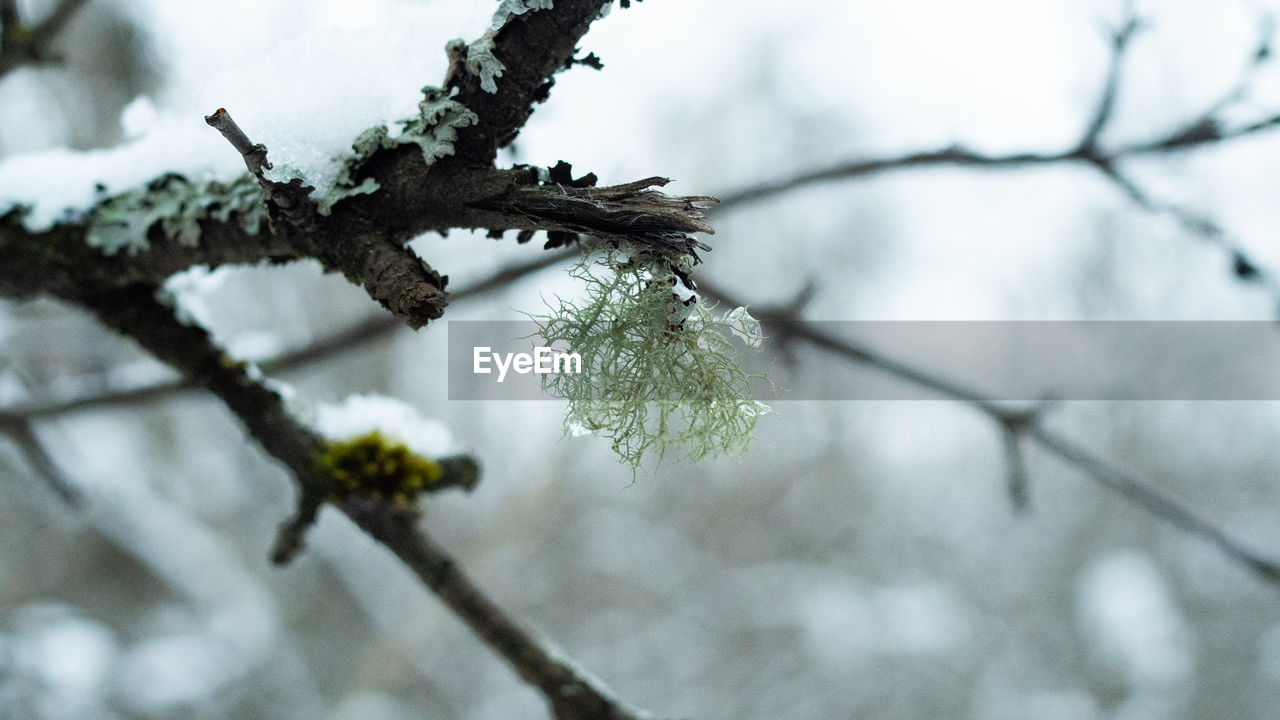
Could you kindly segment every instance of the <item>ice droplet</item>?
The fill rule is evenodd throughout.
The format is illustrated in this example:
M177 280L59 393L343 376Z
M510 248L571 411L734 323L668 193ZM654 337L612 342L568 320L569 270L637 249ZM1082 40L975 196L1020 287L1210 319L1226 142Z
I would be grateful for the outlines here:
M723 321L733 334L741 339L750 347L759 349L763 340L763 334L760 322L750 315L745 307L737 307L726 314Z

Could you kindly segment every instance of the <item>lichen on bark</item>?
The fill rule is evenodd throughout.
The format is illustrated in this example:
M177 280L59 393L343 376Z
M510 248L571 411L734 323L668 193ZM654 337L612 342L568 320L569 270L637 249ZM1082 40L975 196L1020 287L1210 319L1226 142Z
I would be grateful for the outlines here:
M193 182L181 175L171 173L163 175L145 186L104 200L91 213L85 242L109 256L123 251L131 255L149 248L148 235L158 223L163 236L186 247L198 247L201 236L200 220L228 222L234 217L248 234L258 234L267 216L263 193L252 176L246 175L231 182Z
M546 374L543 387L552 395L567 400L566 432L573 435L595 434L610 439L613 451L636 472L646 456L674 454L681 460L696 461L714 454L743 455L750 444L757 420L770 409L752 396L751 377L740 368L739 361L760 344L759 326L742 307L719 316L687 290L687 275L668 258L609 249L587 257L572 270L572 275L587 284L586 301L559 299L548 315L533 317L545 342L582 356L582 373ZM746 340L745 346L733 342L734 335Z

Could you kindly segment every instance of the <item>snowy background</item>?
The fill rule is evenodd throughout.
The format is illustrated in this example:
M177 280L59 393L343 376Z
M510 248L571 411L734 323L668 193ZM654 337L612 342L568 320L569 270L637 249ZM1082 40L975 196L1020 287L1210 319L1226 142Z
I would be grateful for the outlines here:
M598 438L562 439L558 403L448 403L443 379L445 327L405 331L281 380L337 427L376 400L333 409L351 395L376 393L404 400L398 419L432 443L455 443L480 457L485 475L474 495L433 498L424 521L490 594L641 708L689 718L1260 719L1280 705L1280 595L1207 546L1105 493L1068 467L1032 452L1032 511L1015 515L1006 497L999 437L986 419L955 403L786 403L765 420L746 461L655 467L634 482ZM0 718L505 718L545 716L545 708L393 559L344 520L325 512L301 559L281 570L266 561L276 524L290 512L291 484L212 398L186 393L163 400L65 415L37 429L88 504L68 510L6 443L0 449ZM647 0L597 23L581 45L606 63L565 73L503 161L549 165L563 159L611 184L661 173L675 192L722 194L838 160L965 144L982 152L1057 151L1071 146L1086 126L1108 65L1104 29L1121 20L1119 2L1044 2ZM92 0L65 33L63 66L19 69L0 80L0 203L33 202L35 225L92 201L96 181L118 192L171 169L196 177L235 177L244 165L201 117L222 105L273 155L319 182L360 129L413 113L421 86L440 82L447 39L479 36L489 21L489 3L377 0L228 0L217 3ZM1007 171L913 170L793 192L722 213L702 274L758 305L785 301L811 278L819 290L807 312L812 319L1271 319L1275 298L1232 279L1224 253L1132 204L1088 167L1058 166ZM1134 470L1257 548L1280 551L1280 409L1273 403L1068 403L1051 416L1053 424ZM1166 0L1138 6L1151 22L1134 46L1106 144L1142 139L1186 124L1230 88L1247 62L1269 3ZM379 312L362 290L306 264L187 274L173 282L184 304L240 357L263 357L325 337ZM145 381L166 371L77 312L40 301L0 304L0 402ZM1127 167L1154 193L1218 218L1261 263L1280 269L1280 131ZM539 250L459 232L416 239L415 247L458 288ZM576 291L562 270L547 270L499 294L456 304L447 318L505 320L540 307L540 295ZM1280 111L1280 68L1266 65L1230 118ZM19 2L37 18L46 2Z

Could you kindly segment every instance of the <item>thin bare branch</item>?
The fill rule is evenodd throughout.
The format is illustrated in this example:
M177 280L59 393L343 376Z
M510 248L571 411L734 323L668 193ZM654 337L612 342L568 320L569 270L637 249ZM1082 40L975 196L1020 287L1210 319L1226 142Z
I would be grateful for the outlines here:
M247 170L262 182L264 171L273 167L268 158L268 151L265 145L252 142L227 111L223 108L218 108L214 113L205 117L206 123L219 131L244 159Z
M1125 2L1124 17L1119 27L1110 32L1111 54L1103 90L1093 117L1078 144L1080 148L1095 148L1100 135L1110 122L1117 97L1125 56L1133 38L1144 25L1134 12L1133 2Z
M1040 446L1086 474L1090 479L1115 492L1151 514L1159 517L1190 534L1207 540L1232 559L1246 566L1260 577L1273 583L1280 584L1280 564L1251 550L1219 528L1182 505L1157 491L1141 478L1105 462L1092 453L1071 441L1042 427L1033 426L1026 431Z
M22 452L32 471L40 478L69 506L73 508L82 507L83 499L80 492L46 448L35 432L31 421L7 420L0 421L0 433L10 438Z
M1186 231L1225 251L1231 264L1231 272L1240 280L1265 287L1273 297L1280 299L1280 281L1273 272L1253 260L1240 241L1232 237L1217 221L1179 205L1160 201L1144 191L1141 186L1115 166L1100 169L1103 175L1118 187L1127 198L1140 208L1150 213L1170 218ZM1280 300L1276 310L1280 313Z
M1154 200L1120 169L1126 160L1192 150L1261 133L1280 126L1280 113L1227 127L1219 118L1219 113L1244 96L1257 69L1271 58L1271 36L1274 30L1269 16L1261 21L1261 36L1239 81L1207 109L1180 127L1154 138L1106 148L1099 145L1099 138L1113 120L1124 60L1135 34L1145 26L1127 2L1125 16L1120 26L1109 33L1112 52L1101 96L1080 140L1074 146L1058 152L1039 152L992 154L979 153L958 145L885 157L845 161L826 168L807 171L779 180L771 180L721 195L720 212L822 183L865 178L888 172L933 167L956 167L976 169L1007 170L1066 164L1082 164L1097 171L1144 211L1173 217L1187 232L1227 251L1233 272L1240 280L1266 285L1280 310L1280 281L1245 251L1241 244L1230 240L1217 223L1183 207Z
M229 361L203 328L179 322L170 310L155 299L155 287L141 286L75 298L108 326L134 338L147 350L174 367L199 386L217 395L236 415L259 445L288 468L300 487L300 516L286 523L276 549L278 557L291 557L301 546L301 528L311 521L327 496L327 482L316 459L324 440L289 414L281 397L256 377L245 364ZM398 506L384 499L352 495L336 507L397 555L444 603L527 682L542 692L559 720L638 720L642 715L620 703L594 679L557 654L511 619L462 572L458 564L418 529L418 511ZM447 485L467 485L469 481L449 482L447 476L453 466L460 472L474 472L474 463L449 463L448 457L441 462Z
M66 26L70 21L90 0L62 0L46 18L32 30L33 41L40 47L47 47Z
M0 0L0 78L23 65L57 62L58 58L53 53L52 46L66 25L89 0L62 0L45 20L33 27L25 26L21 19L16 0Z
M832 353L849 362L871 366L974 408L993 421L1005 436L1007 444L1009 434L1029 438L1049 452L1084 472L1086 476L1147 512L1215 545L1229 557L1245 565L1265 580L1280 584L1280 564L1249 549L1197 513L1163 494L1135 475L1119 469L1070 441L1043 428L1038 420L1039 410L1029 414L1026 410L1012 409L987 400L979 393L923 370L895 360L859 343L824 332L793 317L760 315L761 322L771 326L773 335L801 341ZM707 296L731 306L745 305L743 301L704 279L698 279L700 291Z
M1006 489L1010 500L1015 510L1023 510L1029 505L1029 475L1022 443L1022 433L1017 429L1004 424L1000 429L1004 448L1007 477Z
M841 162L828 167L799 173L787 178L762 182L739 190L718 194L720 202L717 213L821 183L866 178L888 172L933 167L958 167L976 169L1010 170L1070 163L1080 163L1096 167L1117 164L1128 159L1193 149L1220 142L1238 139L1272 129L1280 124L1280 113L1226 130L1194 123L1152 140L1127 144L1108 150L1078 146L1056 153L1028 153L984 154L958 146L877 158L870 158Z
M362 528L390 549L496 654L505 660L525 682L541 691L558 720L640 720L651 716L625 705L597 681L511 618L462 572L460 565L418 527L415 515L393 511L382 504L351 502L342 507L343 512Z
M52 418L64 414L108 406L138 404L160 400L171 394L197 388L193 382L184 377L122 390L111 390L52 400L48 400L0 409L0 427L14 423ZM379 314L354 323L346 329L316 342L257 363L265 374L272 375L298 370L332 358L399 331L405 325L393 316ZM450 293L455 301L479 297L503 288L529 275L564 262L580 254L577 249L569 249L541 253L531 261L501 269L488 277Z

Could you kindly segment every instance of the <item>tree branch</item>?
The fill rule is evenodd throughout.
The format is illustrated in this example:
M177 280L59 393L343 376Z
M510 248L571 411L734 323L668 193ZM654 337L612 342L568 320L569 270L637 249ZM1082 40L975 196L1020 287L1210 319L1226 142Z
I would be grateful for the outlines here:
M924 388L965 403L982 412L1000 427L1009 463L1009 487L1015 502L1025 502L1027 474L1019 440L1027 437L1140 508L1220 547L1228 556L1242 562L1268 579L1280 578L1280 566L1248 550L1206 520L1150 488L1130 474L1110 467L1101 459L1074 445L1071 441L1049 433L1038 424L1038 415L1010 409L984 399L981 393L880 354L873 349L814 330L794 321L794 313L785 309L778 312L755 312L762 322L773 325L773 338L783 344L798 340L840 356L851 362L875 367ZM375 338L397 331L402 326L388 317L355 324L350 329L325 340L263 363L263 368L272 373L299 368L328 358ZM52 417L62 413L109 404L147 401L191 386L188 382L165 383L121 393L109 393L47 404L13 408L0 413L0 423ZM458 298L479 295L578 255L576 249L545 254L530 262L508 268L460 292ZM731 306L745 305L744 301L700 277L700 292ZM1128 477L1129 482L1117 484L1112 477Z
M418 529L414 516L389 510L385 505L351 502L341 508L354 522L390 549L495 653L504 659L526 683L540 690L550 705L554 716L560 720L639 720L650 715L626 706L601 685L508 616L463 573L456 562L429 537Z
M1280 113L1226 128L1217 116L1246 93L1248 84L1256 69L1271 58L1271 21L1264 18L1262 34L1239 81L1207 110L1165 135L1104 149L1098 141L1113 119L1123 64L1135 35L1145 26L1134 14L1130 3L1126 3L1125 18L1117 29L1108 32L1111 54L1100 98L1080 139L1071 147L1058 152L990 154L976 152L959 145L884 157L847 161L721 194L720 212L821 183L867 178L886 172L933 167L954 167L996 170L1008 170L1066 164L1082 164L1098 172L1143 211L1171 217L1188 232L1227 252L1233 272L1239 279L1265 285L1280 309L1280 280L1252 258L1240 243L1231 240L1218 224L1186 208L1154 199L1120 169L1127 160L1194 150L1264 132L1280 126Z
M1078 144L1079 148L1096 148L1099 136L1110 122L1114 109L1123 67L1123 62L1130 43L1135 35L1144 25L1134 12L1132 0L1126 0L1124 8L1124 18L1118 28L1110 32L1111 55L1103 91L1091 121Z
M89 0L62 0L45 20L35 27L27 27L22 24L17 8L16 0L0 0L0 78L23 65L45 63L56 59L52 52L52 44L73 16L86 4Z
M142 403L158 400L174 393L194 389L198 386L188 378L183 377L170 381L160 381L124 390L112 390L56 399L43 399L27 404L0 409L0 428L16 423L48 419L64 414L107 406ZM346 329L314 343L257 363L264 374L273 375L304 368L352 350L368 342L390 335L405 326L394 316L376 315L354 323ZM456 301L480 296L507 286L529 275L561 263L580 254L575 247L541 254L531 261L501 269L488 277L451 293L451 298Z
M154 286L136 286L74 297L106 325L136 339L149 351L181 371L188 379L218 396L236 415L259 444L287 467L301 488L300 519L310 521L327 494L328 481L316 460L324 440L290 416L281 397L258 379L245 364L229 360L203 328L178 322L171 310L156 300ZM418 511L397 506L384 499L352 495L336 507L397 555L448 607L513 668L524 681L540 689L560 720L634 720L641 715L621 704L602 687L520 627L464 575L455 562L417 528ZM281 542L287 551L299 540L297 519L285 525ZM447 469L441 485L454 485L447 476L449 466L445 458L440 464Z
M1199 237L1204 241L1225 251L1229 257L1231 271L1239 280L1265 287L1272 296L1277 299L1277 312L1280 312L1280 280L1273 272L1254 261L1238 239L1233 239L1226 230L1215 220L1178 205L1157 200L1144 191L1139 184L1115 167L1109 167L1101 171L1118 189L1138 207L1149 213L1169 217L1186 231Z
M70 508L80 508L83 502L80 492L75 485L66 475L35 432L32 421L18 418L0 418L0 433L9 437L20 449L34 474L41 478Z
M1087 477L1145 511L1213 544L1234 560L1242 563L1264 580L1280 585L1280 564L1251 550L1190 509L1163 494L1133 474L1119 469L1072 442L1042 427L1039 411L1011 409L985 399L980 393L889 357L861 344L824 332L791 316L759 312L756 318L773 329L773 335L783 340L799 340L836 355L849 362L874 367L946 397L963 402L986 416L1001 430L1007 456L1012 464L1009 470L1015 501L1025 486L1025 472L1017 442L1020 437L1030 439L1045 450L1084 472ZM703 279L698 280L700 292L730 306L743 306L743 301Z
M556 72L569 66L579 42L592 23L612 0L555 0L544 7L535 0L526 0L525 4L536 8L507 18L494 17L499 26L471 44L467 50L473 59L487 44L492 46L488 53L503 66L498 76L492 78L496 91L485 90L484 74L472 72L465 61L451 70L446 86L458 89L457 99L480 117L474 126L459 130L456 162L487 165L492 163L498 149L509 144L523 127L532 113L534 104L547 98Z

